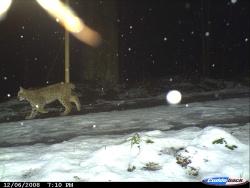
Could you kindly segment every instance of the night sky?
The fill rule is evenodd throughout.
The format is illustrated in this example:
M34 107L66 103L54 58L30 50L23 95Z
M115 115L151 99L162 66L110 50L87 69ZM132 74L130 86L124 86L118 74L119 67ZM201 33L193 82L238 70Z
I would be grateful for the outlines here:
M201 74L201 63L203 56L203 48L202 41L206 41L207 46L206 51L209 67L209 76L213 78L236 79L247 76L250 70L249 53L250 13L250 0L146 0L117 0L118 15L111 20L104 20L116 25L119 33L119 48L117 54L119 58L120 82L154 79L176 75L183 75L187 77ZM0 62L0 81L1 89L0 94L1 100L15 96L20 86L29 87L35 87L64 80L63 70L64 66L64 29L57 23L33 0L15 0L11 6L5 19L0 22L0 47L1 51ZM71 36L71 69L72 81L78 83L78 75L82 74L79 68L84 61L83 51L89 47ZM83 20L98 31L98 24L83 14L85 2L90 0L70 0L70 5ZM105 9L109 4L109 0L99 0L95 5Z

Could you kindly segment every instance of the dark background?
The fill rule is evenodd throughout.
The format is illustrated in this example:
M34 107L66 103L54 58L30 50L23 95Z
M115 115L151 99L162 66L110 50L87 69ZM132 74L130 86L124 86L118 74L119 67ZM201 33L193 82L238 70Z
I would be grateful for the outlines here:
M118 48L106 52L118 57L118 79L116 83L133 82L156 79L178 75L184 78L194 78L202 79L206 77L218 79L240 80L246 78L250 72L249 53L250 7L250 0L239 0L235 2L230 0L116 0L117 14L113 17L106 17L95 10L108 10L110 0L95 0L93 4L94 8L86 14L86 5L89 0L70 0L70 5L87 24L101 33L104 38L104 48L109 42L104 31L109 32L109 23L116 28L118 39ZM6 18L0 22L0 99L4 100L16 95L19 86L30 87L35 87L57 82L64 80L64 29L58 24L33 0L14 0ZM92 48L71 37L71 78L73 83L80 83L87 80L82 79L84 64L88 61L84 53ZM98 54L98 48L92 52Z

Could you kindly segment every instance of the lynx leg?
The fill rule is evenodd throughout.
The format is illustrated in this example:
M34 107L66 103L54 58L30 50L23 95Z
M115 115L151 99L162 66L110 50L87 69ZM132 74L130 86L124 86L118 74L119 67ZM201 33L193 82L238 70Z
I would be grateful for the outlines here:
M37 108L38 112L43 113L48 113L48 111L44 109L44 106L40 106Z
M70 98L70 102L73 102L76 106L78 111L82 110L81 109L81 105L78 97L74 95L73 94Z
M72 106L70 102L68 100L64 99L59 99L60 103L65 107L65 111L62 113L60 114L62 115L66 115L70 113L72 108Z
M33 119L37 114L37 110L36 109L32 107L32 110L30 115L25 117L25 119Z

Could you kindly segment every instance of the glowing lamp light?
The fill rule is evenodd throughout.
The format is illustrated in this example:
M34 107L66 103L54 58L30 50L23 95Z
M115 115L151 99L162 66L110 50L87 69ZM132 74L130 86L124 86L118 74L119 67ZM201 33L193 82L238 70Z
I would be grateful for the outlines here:
M50 15L56 19L56 21L62 25L77 38L81 41L86 43L89 45L94 46L98 46L101 41L101 39L100 35L89 27L76 15L72 9L65 4L63 3L59 0L36 0Z
M101 42L101 36L95 31L86 25L74 12L71 8L59 0L36 0L40 6L44 8L51 16L55 18L56 21L65 27L65 29L72 33L76 38L85 43L89 45L94 47L98 46ZM12 2L12 0L0 0L0 20L4 18Z
M80 32L83 28L83 22L77 17L73 11L59 0L37 0L37 1L50 15L54 17L69 31L75 33Z
M177 104L181 102L182 96L180 92L176 90L172 90L168 92L166 96L166 99L169 104Z
M0 3L0 21L5 15L5 14L8 10L12 2L12 0L1 0Z

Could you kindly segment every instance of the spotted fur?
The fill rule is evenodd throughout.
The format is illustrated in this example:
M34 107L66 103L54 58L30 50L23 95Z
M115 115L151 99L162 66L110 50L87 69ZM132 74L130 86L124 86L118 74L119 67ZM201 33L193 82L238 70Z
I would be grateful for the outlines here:
M81 107L80 102L78 96L76 96L72 90L75 89L75 85L71 83L62 83L64 82L37 89L24 89L21 86L17 96L20 101L25 100L27 100L30 104L32 108L31 114L25 118L28 119L34 119L38 112L43 113L48 113L48 111L44 109L45 105L54 101L57 100L65 107L65 111L60 115L66 115L70 113L72 109L72 101L76 106L77 110L80 111Z

